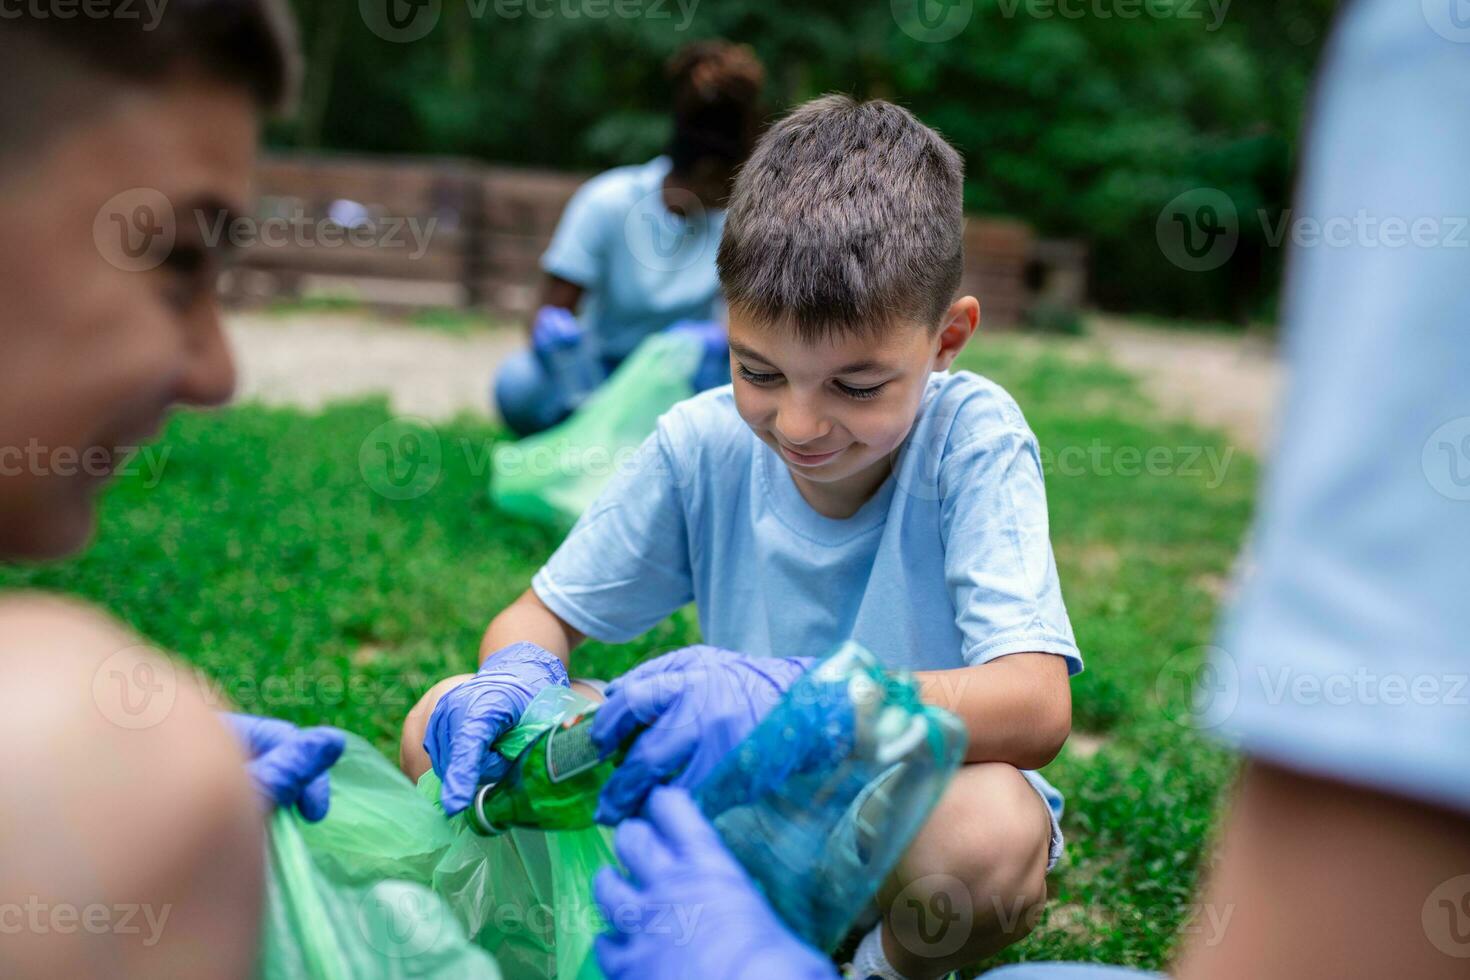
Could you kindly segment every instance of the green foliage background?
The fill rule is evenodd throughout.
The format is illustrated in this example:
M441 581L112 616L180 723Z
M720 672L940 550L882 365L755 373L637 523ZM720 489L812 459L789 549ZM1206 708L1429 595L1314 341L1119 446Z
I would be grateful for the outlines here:
M768 102L772 112L833 90L904 103L953 141L967 158L967 201L973 211L1024 218L1046 234L1086 239L1092 247L1093 296L1106 307L1238 322L1272 315L1282 256L1265 243L1259 211L1274 221L1289 197L1295 147L1314 67L1337 0L864 0L619 0L514 0L296 0L308 62L301 111L269 134L276 147L458 155L518 164L588 170L646 159L660 150L669 130L662 61L689 40L717 35L752 44L769 68ZM1162 208L1185 189L1217 187L1232 197L1241 216L1241 245L1232 260L1214 273L1187 273L1169 264L1155 244L1154 225ZM439 4L434 30L411 44L384 41L365 26L363 4ZM971 11L962 33L939 44L917 40L898 26L917 1L934 17Z

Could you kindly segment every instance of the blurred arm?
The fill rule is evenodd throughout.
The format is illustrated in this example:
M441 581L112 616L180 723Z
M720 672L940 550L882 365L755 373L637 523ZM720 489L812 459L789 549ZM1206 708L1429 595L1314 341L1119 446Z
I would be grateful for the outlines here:
M1182 980L1302 980L1306 978L1394 977L1436 980L1466 977L1470 947L1470 879L1444 890L1447 880L1470 874L1470 822L1465 816L1373 791L1310 777L1258 761L1247 769L1228 823L1222 855L1176 975Z
M531 312L526 322L528 338L533 328L537 311L546 306L560 307L575 313L585 291L584 287L554 274L547 274L543 283L539 302Z

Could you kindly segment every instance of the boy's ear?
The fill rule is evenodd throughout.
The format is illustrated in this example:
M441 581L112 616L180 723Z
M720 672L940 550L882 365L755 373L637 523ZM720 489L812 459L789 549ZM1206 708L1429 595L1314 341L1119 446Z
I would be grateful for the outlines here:
M933 370L939 371L946 370L976 333L980 320L979 300L967 294L952 303L945 315L936 339L935 364Z

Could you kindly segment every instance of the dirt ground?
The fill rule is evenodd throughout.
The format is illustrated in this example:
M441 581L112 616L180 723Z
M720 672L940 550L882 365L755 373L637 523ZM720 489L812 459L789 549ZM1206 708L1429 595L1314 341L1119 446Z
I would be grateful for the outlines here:
M1145 391L1165 413L1224 430L1240 446L1261 457L1270 446L1284 380L1284 370L1274 347L1259 337L1212 332L1140 326L1124 319L1098 316L1089 319L1089 336L1119 366L1138 376Z
M385 392L396 412L443 420L464 411L491 417L489 386L495 366L525 342L518 329L482 330L461 334L382 321L363 314L313 312L293 315L233 314L227 323L240 366L240 399L315 409L330 401ZM1273 350L1260 340L1229 334L1146 327L1119 318L1092 317L1087 345L1095 345L1122 367L1138 376L1146 391L1165 413L1222 429L1242 447L1260 454L1268 445L1282 383L1282 370Z
M490 416L489 387L494 367L525 342L517 330L480 330L462 335L419 326L388 322L357 314L305 313L290 316L241 314L229 315L226 326L235 350L240 377L238 399L315 409L329 402L376 393L387 394L395 412L439 420L464 412Z

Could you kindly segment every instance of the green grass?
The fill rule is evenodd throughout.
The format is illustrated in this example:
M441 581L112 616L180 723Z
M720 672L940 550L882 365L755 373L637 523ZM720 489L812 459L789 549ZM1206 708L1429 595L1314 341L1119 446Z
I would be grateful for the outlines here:
M359 732L391 752L401 716L426 687L444 674L473 669L479 638L490 616L521 592L556 542L552 533L494 511L486 499L488 448L501 431L468 418L437 428L443 468L431 491L397 501L372 490L384 476L368 436L390 416L383 402L339 405L317 416L253 406L176 416L155 451L169 453L157 486L141 476L121 478L106 495L97 542L83 557L51 566L0 569L0 587L27 585L79 594L103 605L157 643L197 665L240 707L305 723L331 723ZM1172 666L1193 664L1211 636L1217 593L1246 526L1255 476L1253 463L1237 454L1218 483L1209 472L1130 472L1119 450L1167 452L1181 465L1196 446L1224 450L1218 435L1160 421L1129 378L1105 363L1073 356L1065 342L1038 345L1001 341L969 352L965 363L1004 384L1018 398L1053 465L1048 475L1052 528L1066 600L1089 669L1073 682L1077 737L1046 773L1067 795L1068 854L1052 878L1053 899L1039 930L1003 958L1099 960L1154 967L1164 963L1186 914L1232 761L1183 724L1187 695ZM610 677L648 654L697 640L697 620L687 608L631 645L588 644L588 672Z

